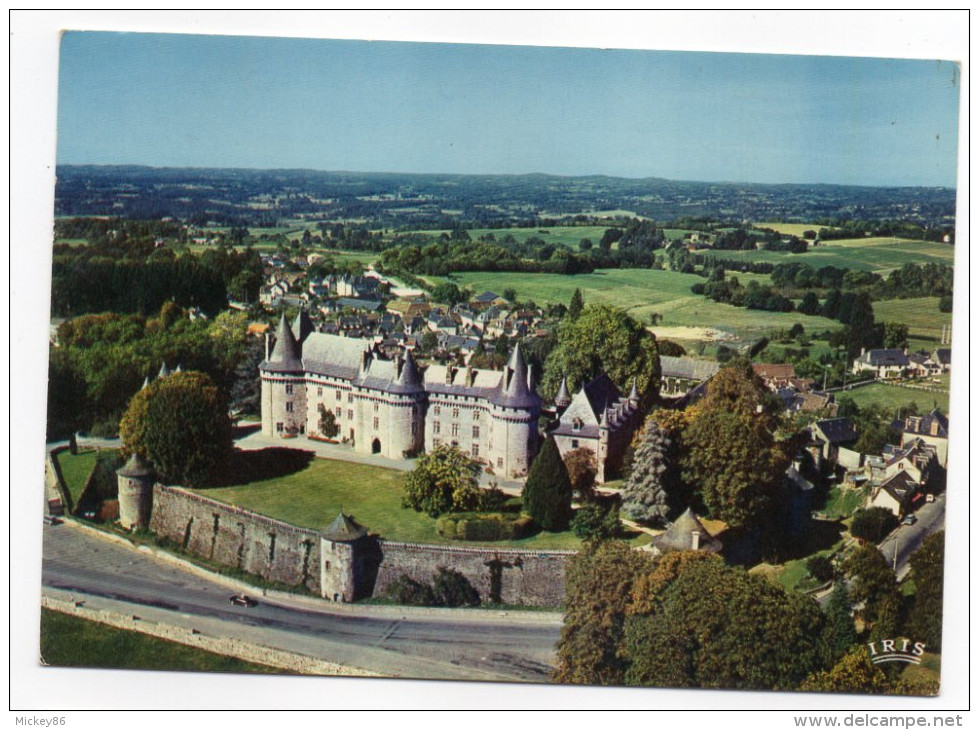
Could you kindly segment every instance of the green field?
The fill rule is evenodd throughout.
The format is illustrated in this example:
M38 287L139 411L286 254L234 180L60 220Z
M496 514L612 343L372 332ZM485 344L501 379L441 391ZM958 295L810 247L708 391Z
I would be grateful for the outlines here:
M61 452L57 457L65 484L71 498L73 507L77 505L89 477L96 463L98 452L93 450L81 452L74 456L68 451Z
M888 410L895 411L913 401L917 404L920 413L928 413L936 406L947 414L949 410L949 395L947 391L941 392L925 391L881 383L875 383L870 385L847 391L839 391L835 393L837 400L842 397L849 397L861 408L871 404L877 404Z
M515 288L520 299L531 299L539 304L568 303L575 289L580 287L586 303L602 303L624 308L641 322L648 323L650 314L655 312L663 316L657 327L711 327L729 332L741 339L750 339L774 328L788 328L798 321L809 332L838 329L841 325L833 320L794 313L779 313L751 310L714 302L691 292L690 287L705 280L696 275L646 269L609 269L573 276L556 274L485 272L467 272L456 274L452 279L461 286L467 286L478 292L486 290L501 291L506 288ZM745 283L756 276L738 275L739 281ZM757 276L758 280L765 281L767 277ZM684 339L678 334L670 337Z
M791 223L769 222L758 222L752 224L757 228L766 229L770 229L786 235L795 236L802 238L805 231L818 231L822 228L827 228L824 226L807 223Z
M182 671L256 673L282 673L274 668L229 657L139 633L108 626L52 610L41 609L40 656L44 663L51 666L138 669Z
M954 259L954 247L940 243L893 238L866 238L828 241L804 254L795 254L763 250L741 251L705 251L704 253L727 259L743 259L747 261L778 263L790 262L807 264L815 269L825 266L832 266L885 273L909 263L924 264L930 262L952 264Z
M879 322L894 322L908 324L910 338L924 341L925 349L932 349L940 346L943 325L951 324L952 314L940 312L938 308L939 297L921 297L909 299L894 299L873 302L875 320Z
M342 510L371 531L388 540L423 543L467 545L471 543L448 540L437 533L435 519L401 506L401 489L404 472L348 462L315 458L306 468L287 476L230 487L195 490L200 494L293 524L320 530L326 528ZM573 533L542 533L528 538L490 543L502 547L524 547L530 549L577 549L581 543Z

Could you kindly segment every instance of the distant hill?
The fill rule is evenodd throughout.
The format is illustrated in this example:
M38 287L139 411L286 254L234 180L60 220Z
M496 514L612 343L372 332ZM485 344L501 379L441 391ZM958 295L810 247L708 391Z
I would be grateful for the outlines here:
M57 166L56 216L105 215L143 219L170 217L197 224L274 226L286 221L362 220L371 227L446 228L461 225L495 227L536 224L543 214L552 217L588 215L597 211L625 210L660 221L702 217L717 220L773 220L806 223L843 219L907 221L928 228L954 227L955 190L950 188L884 188L851 186L675 181L652 177L634 180L600 175L568 177L537 173L521 175L486 175L371 173L339 171L194 168L157 168L138 166Z

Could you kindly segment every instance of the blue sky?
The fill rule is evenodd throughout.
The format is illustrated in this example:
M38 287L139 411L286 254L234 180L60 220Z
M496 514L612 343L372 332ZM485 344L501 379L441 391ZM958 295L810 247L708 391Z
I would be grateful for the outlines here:
M596 174L712 181L955 186L959 78L954 64L934 61L346 41L151 34L75 32L64 35L61 49L58 120L58 163L125 164L411 172Z

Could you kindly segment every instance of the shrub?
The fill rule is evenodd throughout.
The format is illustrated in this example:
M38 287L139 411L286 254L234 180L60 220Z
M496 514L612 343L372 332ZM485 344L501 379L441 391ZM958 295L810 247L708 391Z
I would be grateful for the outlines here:
M500 512L510 498L508 495L499 488L496 482L492 482L488 488L480 490L477 508L479 512Z
M530 535L533 529L533 520L529 517L511 513L463 513L445 515L436 522L437 532L445 538L469 541L489 541L519 539Z
M897 524L897 519L891 511L882 507L871 507L871 508L856 510L849 530L853 536L875 544L884 538Z
M436 598L431 586L417 581L406 575L402 575L388 587L386 592L388 597L397 602L405 605L420 606L431 606L436 605Z
M806 567L810 575L819 581L824 583L833 579L835 572L833 564L829 558L820 555L816 555L809 558L806 563Z
M545 530L555 532L566 530L571 517L571 503L573 488L566 468L552 436L548 437L539 453L532 463L523 491L524 510Z
M433 582L433 593L438 604L449 607L474 606L480 604L480 597L478 592L466 577L458 571L440 566Z
M571 522L571 528L577 536L586 539L596 539L601 540L615 538L620 529L619 512L619 506L614 502L609 506L598 503L591 503L577 510Z

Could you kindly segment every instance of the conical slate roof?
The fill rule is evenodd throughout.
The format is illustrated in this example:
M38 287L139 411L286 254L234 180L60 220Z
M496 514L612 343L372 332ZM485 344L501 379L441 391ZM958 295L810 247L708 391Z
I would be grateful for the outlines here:
M158 373L158 377L160 378L168 376L170 373L165 361L161 365L160 371Z
M141 456L137 452L133 454L125 465L116 472L120 476L131 478L144 478L153 476L153 470Z
M557 407L565 407L571 403L571 398L567 386L567 378L563 377L559 389L554 402Z
M355 522L349 517L340 512L338 516L322 534L324 538L337 542L351 542L361 538L367 535L367 530Z
M653 540L654 546L663 552L670 550L690 550L695 549L716 552L721 550L722 544L707 531L692 510L688 508L679 518L672 523L664 533ZM698 536L697 548L694 548L694 536L695 532Z
M301 360L301 350L283 313L280 320L276 334L276 342L268 360L262 363L262 369L275 372L303 372L303 366Z
M518 343L515 347L500 383L500 389L493 401L498 405L513 408L532 408L540 405L540 398L528 388L528 370Z
M305 309L300 309L292 325L292 333L297 342L301 345L309 334L316 330L309 315Z
M423 392L424 388L422 375L417 366L412 355L411 350L406 350L404 361L401 367L401 370L396 380L389 389L394 392L403 393Z
M633 380L631 389L628 398L630 401L639 399L639 396L637 386L637 381L635 377Z

